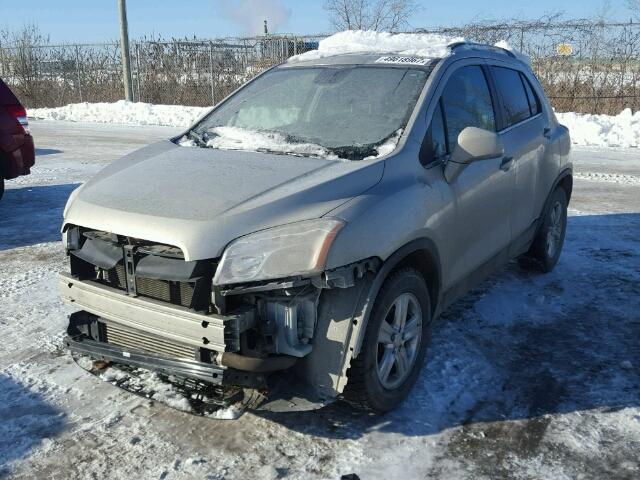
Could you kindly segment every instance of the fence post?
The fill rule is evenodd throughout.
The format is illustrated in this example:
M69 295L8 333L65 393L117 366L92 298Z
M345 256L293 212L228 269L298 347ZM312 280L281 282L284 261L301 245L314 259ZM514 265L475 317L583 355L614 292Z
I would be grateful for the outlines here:
M142 101L141 99L140 74L140 61L139 44L136 42L134 45L136 60L136 79L137 93L137 97L136 101L138 102Z
M128 29L126 13L126 0L118 0L120 19L121 52L121 58L123 75L123 79L125 95L125 99L129 101L133 101L132 94L132 86L130 62L130 53L129 46Z
M211 104L215 106L215 96L214 79L213 56L213 43L209 41L209 68L210 82Z
M75 53L76 75L78 86L78 90L80 102L83 102L82 87L80 69L79 52L79 48L77 44L75 47Z

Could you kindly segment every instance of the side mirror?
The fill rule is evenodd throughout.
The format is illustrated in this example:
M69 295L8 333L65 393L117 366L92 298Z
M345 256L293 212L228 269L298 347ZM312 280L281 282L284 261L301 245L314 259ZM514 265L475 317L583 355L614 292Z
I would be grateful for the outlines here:
M496 133L475 127L467 127L458 135L458 142L451 155L445 167L444 172L445 178L448 183L452 183L468 165L476 161L499 157L504 154L504 149L501 141Z

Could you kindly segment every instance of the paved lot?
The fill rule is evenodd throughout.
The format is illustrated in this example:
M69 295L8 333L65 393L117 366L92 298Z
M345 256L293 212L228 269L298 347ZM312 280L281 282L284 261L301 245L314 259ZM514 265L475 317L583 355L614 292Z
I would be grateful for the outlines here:
M130 395L81 371L60 348L68 310L57 298L55 273L66 268L58 233L63 207L69 193L103 165L144 144L177 133L177 129L36 121L31 123L39 153L33 175L9 183L0 208L0 474L18 478L336 478L353 471L363 479L380 478L466 479L491 478L640 478L640 154L637 150L575 149L576 179L565 251L555 272L545 276L528 274L511 265L447 311L437 327L422 375L409 400L397 411L381 417L364 416L340 405L309 413L245 415L233 422L198 418Z

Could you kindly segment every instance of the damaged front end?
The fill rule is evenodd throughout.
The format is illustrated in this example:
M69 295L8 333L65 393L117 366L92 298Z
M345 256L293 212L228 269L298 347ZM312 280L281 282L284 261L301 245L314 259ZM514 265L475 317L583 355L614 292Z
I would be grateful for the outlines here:
M231 261L227 258L187 261L179 248L71 225L66 227L64 237L72 271L60 275L60 287L63 299L80 310L70 316L66 345L76 355L85 355L105 366L133 372L137 369L153 370L182 390L198 414L235 402L254 408L281 410L317 408L334 399L344 389L346 369L353 349L352 333L365 304L367 289L380 261L370 259L333 271L319 271L274 279L260 278L259 274L242 278L255 264L246 254L246 241L235 249L227 249L224 255L236 255ZM244 262L249 270L242 271L238 262ZM231 275L241 276L241 281L232 281ZM266 267L277 270L279 265L273 264ZM128 382L117 382L126 389Z

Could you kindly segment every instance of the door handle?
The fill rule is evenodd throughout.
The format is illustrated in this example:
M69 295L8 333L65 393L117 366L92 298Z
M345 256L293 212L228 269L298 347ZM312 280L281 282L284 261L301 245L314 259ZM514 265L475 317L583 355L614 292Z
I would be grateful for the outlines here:
M551 137L551 128L549 127L545 127L543 131L543 136L548 139L552 138Z
M513 157L509 156L504 156L502 159L500 166L500 170L506 171L509 170L513 162Z

